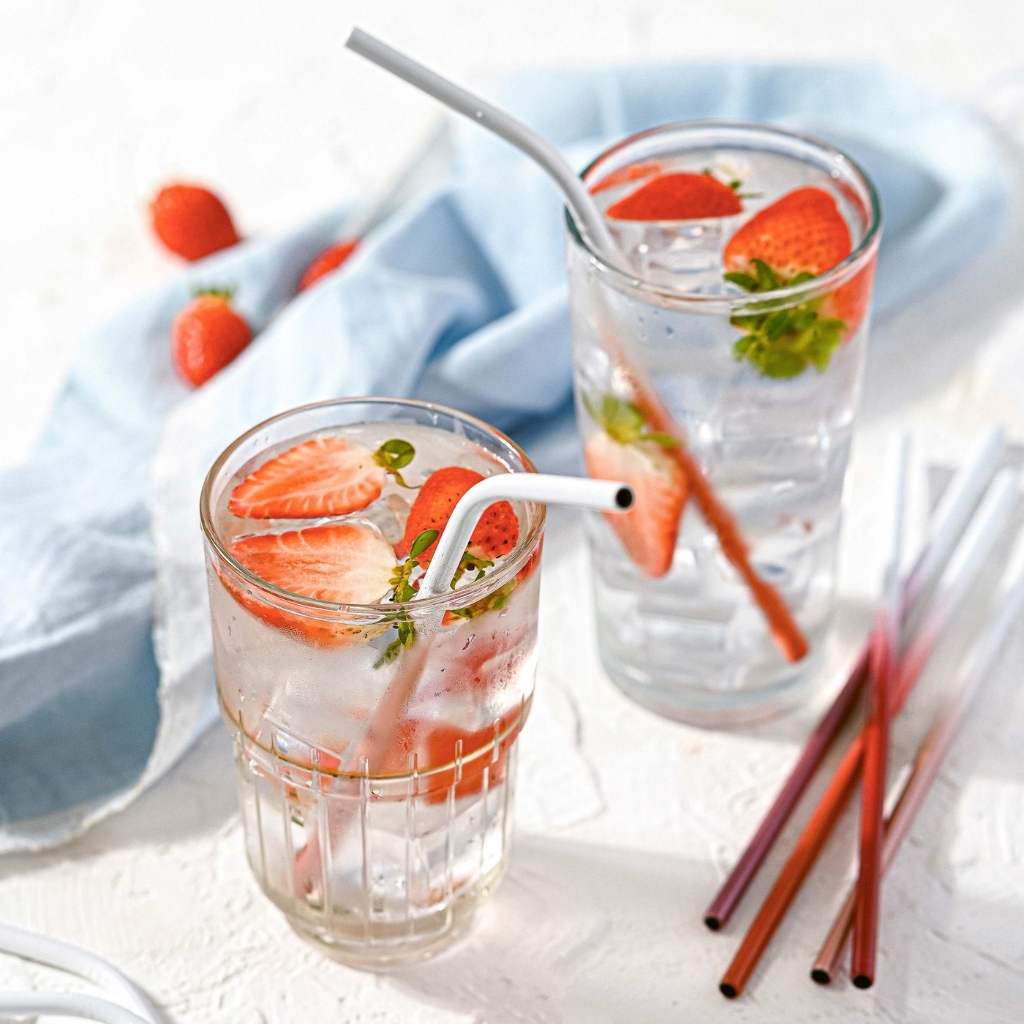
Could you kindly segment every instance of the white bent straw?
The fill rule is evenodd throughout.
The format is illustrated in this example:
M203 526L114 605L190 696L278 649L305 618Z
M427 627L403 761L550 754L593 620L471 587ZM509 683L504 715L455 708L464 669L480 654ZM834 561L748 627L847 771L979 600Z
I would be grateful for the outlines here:
M617 265L621 257L608 229L602 214L576 174L552 144L514 117L480 97L429 69L365 31L355 27L345 43L346 47L433 97L453 110L480 124L512 144L534 160L552 177L562 193L581 231L610 262Z
M14 1014L76 1016L112 1024L158 1024L163 1018L147 995L116 967L89 951L62 941L23 930L10 925L0 924L0 953L5 953L82 977L104 988L118 1002L83 993L0 992L0 1014Z
M967 663L959 674L960 685L937 715L915 755L912 766L893 786L888 801L893 808L886 818L882 868L884 873L889 869L949 750L980 691L1001 654L1004 643L1024 608L1024 536L1018 536L1006 570L1002 575L991 606L997 609L996 614L976 640ZM814 963L811 976L817 983L826 984L836 975L853 917L855 891L851 885Z
M940 578L934 595L921 622L901 659L894 687L894 698L899 701L899 695L909 691L952 617L958 609L993 549L1019 500L1020 490L1020 475L1015 469L1004 468L1000 470L974 518Z
M474 529L484 511L497 500L517 500L576 507L608 512L625 512L633 505L633 491L625 483L555 475L526 473L521 474L503 473L482 480L467 490L454 508L440 537L428 570L422 579L415 603L450 591L451 581ZM376 706L361 741L353 745L354 769L379 761L387 752L425 665L430 637L441 621L443 610L438 610L419 625L422 636L401 658L395 675Z
M503 500L515 500L575 507L608 512L624 512L632 506L634 498L632 490L624 483L602 480L545 474L526 473L522 474L500 474L482 480L469 489L456 505L438 541L427 572L421 582L417 600L447 592L474 530L483 512L493 503Z
M947 487L929 521L928 537L915 564L906 579L903 600L907 608L915 608L923 591L927 589L944 563L971 516L980 496L994 476L1005 449L1005 432L1001 426L996 426L982 437Z

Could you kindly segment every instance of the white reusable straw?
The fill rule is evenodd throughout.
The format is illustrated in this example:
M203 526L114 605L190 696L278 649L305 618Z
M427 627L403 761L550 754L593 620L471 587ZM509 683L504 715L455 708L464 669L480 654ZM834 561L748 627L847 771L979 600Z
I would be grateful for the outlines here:
M452 579L475 527L484 511L496 501L514 500L571 506L607 512L625 512L633 505L633 491L624 483L563 476L527 473L502 473L478 482L466 491L455 507L440 537L428 570L422 580L413 604L449 592ZM424 667L432 635L442 621L443 609L438 609L418 623L419 640L401 656L395 675L376 706L361 740L355 744L348 765L350 770L363 770L386 756Z
M98 956L71 944L33 933L5 924L0 924L0 953L6 953L82 977L102 986L116 1002L90 994L78 993L0 992L0 1014L77 1016L84 1019L120 1024L158 1024L163 1019L147 995L118 969Z
M572 169L553 145L513 116L422 65L361 29L354 28L345 44L348 48L438 100L453 110L480 124L509 142L530 157L552 177L559 188L580 230L597 250L615 266L622 260L609 232L602 213Z
M1016 470L1005 468L1000 470L974 518L940 578L934 596L901 659L894 687L895 694L899 694L909 689L929 658L935 646L992 552L1018 502L1020 494L1020 477Z
M420 584L418 600L447 592L479 518L490 505L501 500L515 500L576 507L609 512L624 512L632 506L634 498L632 490L623 483L555 475L526 473L522 474L500 474L482 480L469 489L456 505L439 539L428 570Z
M927 589L948 557L950 552L971 516L980 495L994 476L1005 449L1005 432L998 426L991 429L979 442L956 474L943 494L930 521L929 534L918 559L906 579L903 600L907 608L915 608L923 591Z

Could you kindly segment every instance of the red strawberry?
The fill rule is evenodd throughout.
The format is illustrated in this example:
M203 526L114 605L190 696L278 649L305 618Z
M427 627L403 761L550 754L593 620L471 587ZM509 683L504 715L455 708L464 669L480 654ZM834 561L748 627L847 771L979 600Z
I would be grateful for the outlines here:
M626 513L606 514L606 518L619 537L634 563L650 577L661 577L671 569L680 519L687 496L687 485L679 466L654 443L623 444L602 433L594 435L586 445L584 454L589 476L599 479L620 480L628 484L634 492L634 506Z
M150 213L153 230L166 248L188 260L193 261L237 243L239 237L228 211L222 201L211 191L199 185L184 183L173 183L162 188L150 203Z
M799 275L821 275L851 254L852 242L849 228L832 195L821 188L808 186L794 190L760 211L736 232L725 247L724 264L728 273L750 273L757 259L770 268L783 284ZM854 333L862 320L869 301L873 268L873 264L828 296L821 308L822 315L842 320L846 326L842 334L846 339Z
M649 161L627 166L611 173L602 178L590 188L591 193L595 194L618 186L649 177L660 172L661 164L656 161Z
M488 789L505 781L508 750L521 728L524 717L517 711L502 717L496 724L471 732L446 723L416 722L413 730L407 732L405 743L412 742L416 749L421 770L427 767L435 768L454 762L459 755L463 762L459 779L456 784L456 773L460 770L455 767L426 777L420 783L420 792L425 792L427 803L440 803L446 800L451 786L455 783L455 798L462 798L480 793L483 788L486 768ZM515 727L501 740L496 757L493 747L494 739L514 723ZM470 760L470 755L483 750L479 756Z
M442 532L456 504L473 485L485 478L479 473L464 467L446 467L433 472L423 484L407 518L404 537L396 549L400 557L404 557L419 534L427 529ZM483 559L493 560L512 551L519 540L519 522L509 501L500 501L487 508L473 532L467 549L469 553ZM427 568L437 544L437 539L418 556L420 567Z
M315 257L302 274L297 290L301 292L310 287L322 278L342 265L356 249L358 245L358 240L353 239L330 246Z
M658 176L610 206L606 212L608 217L616 219L648 221L701 219L734 215L742 211L742 202L736 191L710 174L680 172Z
M211 290L200 294L179 313L172 326L172 358L180 375L194 387L200 386L235 359L251 340L252 332L246 320L231 307L231 292Z
M368 526L352 523L340 523L275 534L254 535L234 541L228 550L240 563L261 579L289 593L340 604L369 604L381 600L388 592L395 561L392 548L379 534ZM365 628L318 619L271 606L224 577L225 584L239 603L267 623L296 633L315 644L337 646L352 643L365 633Z
M374 453L364 446L334 435L322 435L303 442L268 460L234 488L227 506L231 513L242 518L312 518L347 514L364 508L379 496L386 478L386 470L375 461Z

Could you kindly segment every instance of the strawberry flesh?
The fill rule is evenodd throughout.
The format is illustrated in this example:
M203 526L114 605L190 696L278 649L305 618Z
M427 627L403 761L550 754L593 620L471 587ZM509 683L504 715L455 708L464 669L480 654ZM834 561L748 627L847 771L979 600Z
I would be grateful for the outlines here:
M653 578L664 576L672 566L680 519L688 494L685 477L676 462L651 442L622 444L604 433L597 433L585 445L584 455L589 475L594 478L623 481L634 491L634 506L625 513L607 513L606 518L635 564L647 575Z
M736 232L725 247L724 264L728 271L748 271L752 259L760 259L781 276L788 278L804 272L819 275L830 269L848 256L852 250L850 230L833 197L823 189L809 186L794 190L760 211Z
M456 504L472 486L484 479L483 475L467 468L453 466L437 470L428 477L421 488L408 516L404 536L396 548L399 557L406 556L417 536L425 530L436 530L439 537L447 524ZM511 552L519 541L519 521L509 501L501 501L493 504L485 510L471 536L468 548L469 553L483 559L493 560ZM438 544L436 540L418 556L419 565L426 569Z
M363 509L379 497L386 479L386 471L374 461L373 453L361 444L334 435L322 435L305 441L270 459L234 488L228 503L230 513L243 518L312 518L347 514Z
M680 172L658 176L610 206L607 211L607 216L614 219L648 221L701 219L734 215L742 211L742 203L735 190L708 174Z
M249 536L234 541L228 548L237 561L259 578L291 594L339 604L371 604L381 600L389 590L395 559L391 546L371 527L355 523L338 523L279 533ZM290 612L265 602L225 579L225 584L239 603L268 624L291 631L316 644L335 646L353 642L365 632L359 628Z
M660 172L661 164L655 161L650 161L631 165L610 173L602 178L590 188L591 194L597 194L603 191L650 177Z

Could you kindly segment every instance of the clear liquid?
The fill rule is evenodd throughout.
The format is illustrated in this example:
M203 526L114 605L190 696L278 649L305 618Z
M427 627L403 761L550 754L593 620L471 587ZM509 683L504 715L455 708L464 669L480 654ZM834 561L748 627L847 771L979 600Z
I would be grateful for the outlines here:
M425 955L448 938L503 871L509 834L516 737L528 713L534 677L538 573L522 576L503 607L465 621L417 620L415 684L388 736L364 763L367 731L382 700L410 664L406 654L386 665L378 662L395 629L386 623L367 629L368 640L327 647L260 617L237 601L211 560L209 577L217 683L224 715L236 730L236 758L249 861L262 888L300 931L348 962L364 964L395 962ZM233 487L260 463L305 439L294 437L267 448L224 483L215 508L215 527L225 542L255 533L276 533L340 520L368 524L392 544L401 538L415 492L389 477L380 497L366 509L345 517L302 521L238 519L226 509ZM511 469L471 440L421 423L365 423L331 430L372 449L395 436L413 443L417 457L401 471L406 483L416 488L437 468L459 464L488 476ZM515 505L523 539L529 528L529 510ZM501 558L489 573L501 573Z
M595 517L589 523L599 644L604 665L617 685L641 702L666 716L704 724L721 724L770 713L799 698L798 684L812 672L832 614L843 480L848 459L866 337L863 325L835 351L824 373L810 368L791 379L771 379L734 357L733 345L742 332L723 314L699 313L615 289L571 243L569 261L577 395L628 394L629 384L601 341L609 332L629 342L630 355L639 358L720 498L736 517L749 544L755 570L778 588L811 645L811 656L796 664L787 664L772 641L763 617L691 500L683 514L670 572L659 580L644 576L633 564L608 524ZM608 221L642 279L673 291L720 296L744 294L723 278L722 249L737 228L760 209L796 187L810 184L830 191L848 222L855 247L861 231L850 202L824 171L782 154L708 149L661 163L666 171L715 169L723 180L741 178L743 191L757 193L737 216L672 224ZM584 444L598 428L579 401L578 416ZM634 182L597 194L604 207L638 186Z

